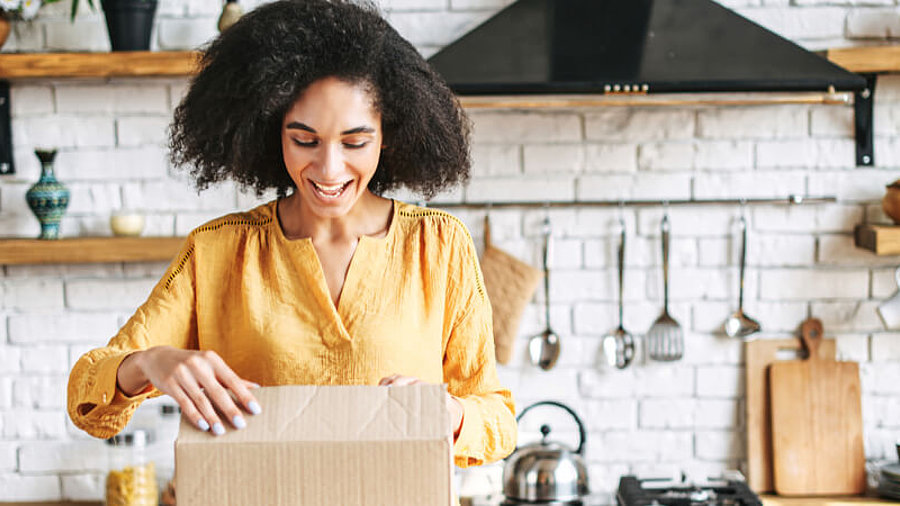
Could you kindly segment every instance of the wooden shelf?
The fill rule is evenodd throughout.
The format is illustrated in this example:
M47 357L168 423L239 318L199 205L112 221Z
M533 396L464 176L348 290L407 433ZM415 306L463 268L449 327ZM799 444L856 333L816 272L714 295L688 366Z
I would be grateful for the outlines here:
M459 96L460 104L467 109L500 109L519 108L526 109L549 108L598 107L640 107L709 105L716 106L807 104L847 105L852 103L852 92L762 92L722 93L693 93L685 94L669 93L665 94L621 93L586 95L555 95L489 96Z
M827 59L851 72L862 73L879 73L900 72L900 45L891 45L891 46L857 47L827 50L825 54Z
M183 76L195 73L200 53L195 51L155 52L143 51L129 52L85 53L14 53L0 54L0 79L49 78L62 78L81 77L96 78L119 77L150 77Z
M108 237L96 237L94 238L77 238L54 240L22 239L0 239L0 264L7 265L36 264L64 264L118 262L171 261L179 251L184 241L184 237L144 237L130 238Z
M864 506L868 505L875 506L885 506L896 503L887 499L871 496L842 496L800 497L787 497L772 495L762 495L760 498L763 506Z
M873 252L877 255L900 255L900 226L896 225L878 224L862 224L856 226L854 233L856 246Z

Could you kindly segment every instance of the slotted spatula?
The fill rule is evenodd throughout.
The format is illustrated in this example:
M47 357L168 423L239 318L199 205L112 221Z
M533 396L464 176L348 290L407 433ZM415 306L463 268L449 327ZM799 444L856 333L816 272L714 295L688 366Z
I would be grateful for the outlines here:
M650 358L659 361L674 361L682 358L684 350L683 331L680 325L668 312L668 288L669 226L668 214L665 214L661 222L661 233L664 291L664 306L663 311L648 331L646 335L647 350Z

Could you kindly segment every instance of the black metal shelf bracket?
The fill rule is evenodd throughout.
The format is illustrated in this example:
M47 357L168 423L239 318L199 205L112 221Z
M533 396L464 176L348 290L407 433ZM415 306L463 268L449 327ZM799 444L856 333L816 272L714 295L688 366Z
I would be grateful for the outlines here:
M0 80L0 175L9 175L15 173L13 158L11 120L10 87L9 81Z
M854 122L855 126L856 166L874 166L874 150L873 146L874 128L874 116L873 111L876 74L862 74L867 83L865 89L854 92Z

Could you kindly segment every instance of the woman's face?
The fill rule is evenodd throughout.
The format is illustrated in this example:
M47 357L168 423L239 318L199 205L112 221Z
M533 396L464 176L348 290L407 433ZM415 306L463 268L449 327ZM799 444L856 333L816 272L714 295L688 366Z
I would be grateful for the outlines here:
M374 109L371 95L363 85L348 83L329 76L314 82L303 92L285 115L282 128L282 145L284 161L289 174L296 186L303 205L320 217L332 218L346 215L364 193L377 167L382 146L381 115Z

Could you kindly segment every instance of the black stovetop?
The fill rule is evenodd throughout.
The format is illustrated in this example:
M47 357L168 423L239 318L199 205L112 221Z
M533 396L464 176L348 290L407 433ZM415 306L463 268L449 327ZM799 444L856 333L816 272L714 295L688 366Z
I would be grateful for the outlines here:
M668 479L639 479L634 476L623 476L620 480L616 498L618 506L761 506L761 500L742 479L713 479L698 483L689 482L682 477L681 482Z

